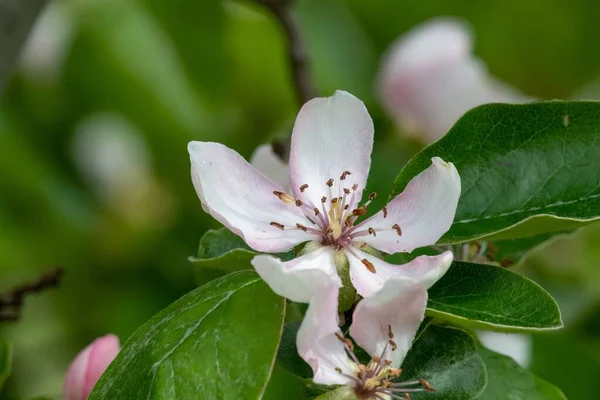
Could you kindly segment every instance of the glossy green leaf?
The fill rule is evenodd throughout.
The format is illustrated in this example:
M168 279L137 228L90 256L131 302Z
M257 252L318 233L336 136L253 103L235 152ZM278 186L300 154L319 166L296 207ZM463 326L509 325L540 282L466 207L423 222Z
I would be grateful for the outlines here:
M479 353L486 366L488 379L488 383L483 393L475 399L482 400L566 400L564 394L556 387L547 382L520 366L513 360L509 357L495 353L480 346Z
M394 184L393 194L401 192L412 177L430 165L432 157L437 156L456 165L462 180L462 192L454 223L440 242L445 243L463 242L494 235L498 238L509 238L533 236L543 233L569 230L598 219L600 215L600 175L595 160L600 154L600 102L543 101L524 105L491 104L475 108L463 116L445 137L425 149L411 160L400 173Z
M403 372L400 380L427 379L437 392L415 393L410 395L414 399L436 399L453 400L472 399L483 391L487 382L485 366L477 351L477 345L474 339L466 332L456 328L430 324L416 339L402 366Z
M0 390L3 386L11 371L12 361L12 349L10 344L6 341L0 339Z
M269 288L253 271L244 271L230 274L207 284L186 295L158 314L135 332L95 387L90 399L97 400L122 398L167 399L176 398L227 399L235 398L254 399L261 398L271 374L281 333L285 309L285 300L272 292Z
M509 331L537 331L557 329L563 327L560 312L557 304L546 291L530 279L494 265L454 262L448 272L429 290L428 315L460 325L476 328Z
M239 237L224 227L216 230L210 230L201 238L197 257L190 257L190 261L199 272L204 269L213 269L227 272L236 271L247 269L252 269L250 262L257 253L253 250ZM278 254L279 257L286 260L293 258L292 252Z
M561 232L557 233L545 233L533 236L523 238L499 240L492 243L493 248L493 254L491 254L494 260L498 262L503 266L512 266L516 264L520 264L528 253L544 247L549 244L552 240L563 237L564 237L572 232Z

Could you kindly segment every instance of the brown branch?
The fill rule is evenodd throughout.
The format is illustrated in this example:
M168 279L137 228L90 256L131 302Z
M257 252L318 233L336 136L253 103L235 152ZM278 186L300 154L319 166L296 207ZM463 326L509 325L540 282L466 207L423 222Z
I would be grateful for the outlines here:
M13 321L19 318L25 297L30 294L38 293L49 288L58 286L65 270L61 267L54 267L45 271L41 276L34 280L27 282L21 284L0 296L0 321Z
M261 4L268 8L278 21L284 30L287 41L288 56L293 78L297 100L301 105L316 97L316 90L309 72L306 51L298 27L290 9L291 0L256 0Z

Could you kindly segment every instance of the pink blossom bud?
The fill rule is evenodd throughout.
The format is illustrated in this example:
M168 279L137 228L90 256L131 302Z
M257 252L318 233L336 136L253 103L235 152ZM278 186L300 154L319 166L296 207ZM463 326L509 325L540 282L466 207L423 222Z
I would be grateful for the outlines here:
M119 338L112 334L98 338L79 353L69 367L64 384L63 393L64 400L86 400L100 377L120 351L120 347Z

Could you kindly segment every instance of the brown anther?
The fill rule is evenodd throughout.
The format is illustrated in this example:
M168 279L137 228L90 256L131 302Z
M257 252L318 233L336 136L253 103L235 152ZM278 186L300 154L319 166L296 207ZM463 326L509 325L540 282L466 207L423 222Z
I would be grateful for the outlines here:
M301 193L303 193L309 186L308 184L304 184L299 187Z
M394 337L392 330L391 325L388 325L388 337L391 339L395 338Z
M352 226L352 222L350 218L349 218L345 220L344 223L347 227L351 227Z
M398 236L402 236L402 231L399 225L398 224L394 224L392 227L392 229L394 229L398 235Z
M385 359L387 360L384 361L386 366L388 366L392 364L392 361L390 360ZM400 368L400 372L402 371Z
M393 379L399 378L402 372L402 369L396 368L390 368L388 371L388 376L392 378Z
M374 192L373 192L369 194L368 199L370 201L374 200L377 196L378 195Z
M381 360L381 358L377 356L373 356L371 359L371 361L375 363L379 363Z
M289 203L293 202L293 198L291 196L284 192L278 191L273 191L274 196L275 195L281 200L287 203Z
M304 231L305 232L307 232L307 227L306 227L301 224L298 223L296 224L297 228L298 228Z
M322 203L326 203L327 199L327 197L323 196L321 199L321 201Z
M328 185L326 186L332 187L334 183L334 179L333 178L329 178L331 179L328 179L326 183Z
M338 202L338 198L333 198L331 201L332 204L336 204Z
M374 236L375 237L376 237L376 233L374 229L371 227L368 228L368 233Z
M270 222L270 225L280 229L283 230L284 230L284 225L277 222Z
M368 247L368 243L365 242L361 244L360 243L359 248L364 249Z
M343 188L343 190L346 195L350 194L350 190L347 188Z
M297 206L299 207L303 205L303 202L300 200L295 200L295 202L296 206Z
M314 211L316 217L320 212L318 209L318 208L315 207L313 211Z
M330 225L325 232L326 235L333 233L333 230Z
M352 190L356 191L358 188L358 184L355 184L352 186Z
M397 348L397 344L391 339L387 342L390 344L392 352L393 350L394 352Z
M336 338L346 345L347 346L349 351L353 353L354 351L354 346L351 340L347 338L346 338L338 333L335 333Z
M423 386L426 391L430 392L434 392L436 391L427 380L423 379L419 379L420 384Z
M370 261L366 259L362 259L361 262L365 265L369 272L374 273L376 273L376 270L374 266Z
M351 172L349 171L344 171L340 177L340 180L345 180L345 178L349 175L351 175Z
M365 205L364 204L359 207L353 210L352 213L355 216L360 216L365 215L367 210Z
M349 204L347 204L344 206L344 210L347 210L349 208Z
M387 208L384 206L382 209L383 213L383 217L386 218L387 216Z
M336 366L335 371L341 374L342 373L342 369L338 367L337 368Z

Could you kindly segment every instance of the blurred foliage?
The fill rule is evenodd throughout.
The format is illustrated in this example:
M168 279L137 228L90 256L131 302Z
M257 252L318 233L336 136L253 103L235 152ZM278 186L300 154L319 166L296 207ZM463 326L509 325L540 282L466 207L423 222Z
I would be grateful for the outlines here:
M20 66L3 95L0 122L0 290L33 277L51 265L62 264L68 271L61 288L28 298L20 322L1 325L2 337L14 343L13 372L0 398L12 399L59 394L65 369L77 352L97 336L113 331L124 340L155 313L195 287L193 269L186 257L196 254L198 241L204 232L219 225L203 213L189 178L189 164L186 146L190 140L220 141L248 157L257 145L289 133L297 110L280 27L262 8L251 1L56 0L47 11L61 16L60 29L34 34ZM336 88L347 90L366 100L377 130L370 189L387 195L401 166L420 147L401 138L378 104L372 88L382 54L394 39L417 23L439 14L463 17L471 23L476 37L476 52L487 64L492 73L532 95L545 98L566 98L600 73L600 55L595 38L600 5L590 0L464 1L400 2L396 0L297 0L295 11L307 42L313 74L321 94L330 95ZM529 258L518 268L541 283L560 299L567 326L565 333L540 336L534 340L533 372L562 388L569 399L595 399L594 378L600 364L600 329L597 322L600 294L600 227L594 226L573 237L559 240ZM381 207L387 196L379 195L373 209ZM278 388L273 384L267 392L277 399ZM57 63L57 74L47 73Z

